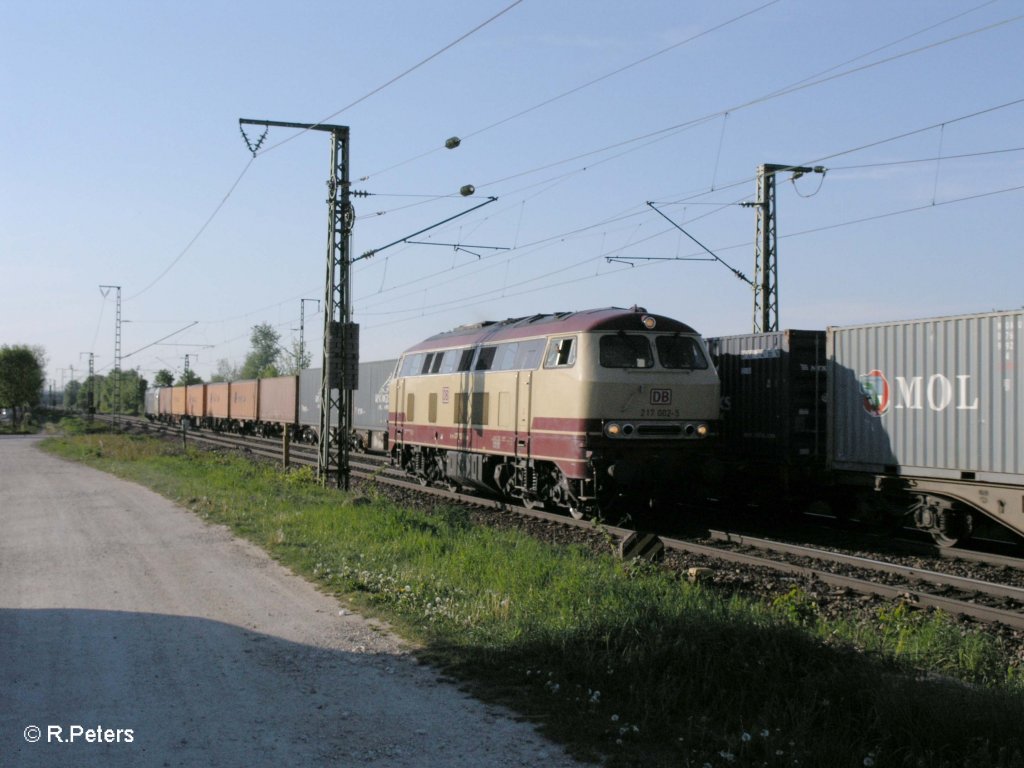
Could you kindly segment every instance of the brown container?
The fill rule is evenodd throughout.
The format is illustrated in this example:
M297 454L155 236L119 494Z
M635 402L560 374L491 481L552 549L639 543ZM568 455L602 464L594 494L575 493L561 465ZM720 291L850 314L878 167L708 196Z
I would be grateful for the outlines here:
M241 422L249 422L256 421L258 414L258 380L244 380L230 383L230 398L229 415L231 419Z
M220 382L206 385L206 413L207 417L215 419L226 419L229 417L230 391L230 386L228 382Z
M171 414L178 417L186 415L186 386L177 386L172 388Z
M186 405L187 415L194 420L206 418L206 384L195 384L186 386Z
M298 386L298 376L292 375L259 380L259 421L263 422L283 424L295 424L297 420Z

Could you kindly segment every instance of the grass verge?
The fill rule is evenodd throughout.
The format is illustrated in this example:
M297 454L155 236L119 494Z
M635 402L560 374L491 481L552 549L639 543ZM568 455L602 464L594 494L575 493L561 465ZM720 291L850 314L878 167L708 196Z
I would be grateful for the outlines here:
M47 449L142 483L260 545L285 564L362 609L384 617L422 647L422 654L483 695L510 705L583 758L604 759L609 766L1024 766L1024 690L1019 669L1007 667L997 640L981 632L964 632L945 617L892 606L869 622L827 622L798 591L770 605L718 594L676 579L653 567L542 543L523 535L472 525L463 510L444 508L427 512L406 509L373 495L358 498L319 488L307 470L286 473L232 456L183 450L176 444L119 435L82 435L48 440Z

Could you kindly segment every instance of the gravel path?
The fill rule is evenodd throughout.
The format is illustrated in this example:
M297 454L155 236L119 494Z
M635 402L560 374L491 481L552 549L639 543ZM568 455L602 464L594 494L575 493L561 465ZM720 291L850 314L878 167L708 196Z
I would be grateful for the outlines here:
M561 750L503 711L471 699L418 663L386 629L349 612L255 548L143 488L36 450L36 438L0 437L0 761L5 766L379 766L398 767L574 766Z

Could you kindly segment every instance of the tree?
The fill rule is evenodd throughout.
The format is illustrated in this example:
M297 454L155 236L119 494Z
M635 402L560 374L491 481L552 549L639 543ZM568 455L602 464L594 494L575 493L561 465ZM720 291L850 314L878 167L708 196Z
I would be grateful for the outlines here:
M217 366L216 373L211 376L210 382L229 382L241 379L239 369L231 364L228 359L223 358L218 361Z
M201 378L194 370L190 369L183 372L176 383L178 386L189 385L203 383Z
M133 369L122 371L115 369L101 381L97 376L97 381L99 388L99 402L96 407L101 412L129 414L137 414L142 411L144 403L144 395L147 384L138 371ZM116 395L120 386L120 404Z
M63 406L65 410L73 410L80 409L83 405L78 401L83 398L82 384L78 380L73 380L65 384L63 400Z
M294 375L311 366L312 355L307 344L303 350L297 339L293 340L292 350L284 350L287 356L286 361L282 366L282 373L288 375Z
M239 374L242 379L273 377L280 374L276 366L279 353L279 343L280 336L271 325L265 323L253 327L250 339L252 349L246 357Z
M161 369L154 375L154 387L168 387L173 385L174 380L173 373L167 369Z
M20 423L18 409L33 406L39 402L44 381L44 355L41 348L32 348L24 345L16 346L3 345L0 349L0 406L12 408L15 425Z

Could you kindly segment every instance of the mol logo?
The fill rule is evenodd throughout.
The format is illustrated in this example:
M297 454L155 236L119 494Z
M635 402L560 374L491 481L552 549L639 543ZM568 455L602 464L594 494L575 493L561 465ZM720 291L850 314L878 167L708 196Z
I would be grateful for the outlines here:
M951 407L959 411L974 411L979 409L978 398L971 383L972 375L959 373L951 378L941 374L934 374L928 377L920 376L894 376L895 387L891 389L887 377L880 370L874 370L858 377L865 410L875 416L881 416L890 409L918 411L927 409L938 413Z
M875 416L880 416L888 410L890 398L890 390L888 381L882 372L878 370L874 370L859 377L864 408L871 414Z
M652 388L650 391L650 405L670 405L672 400L672 389L658 389Z

